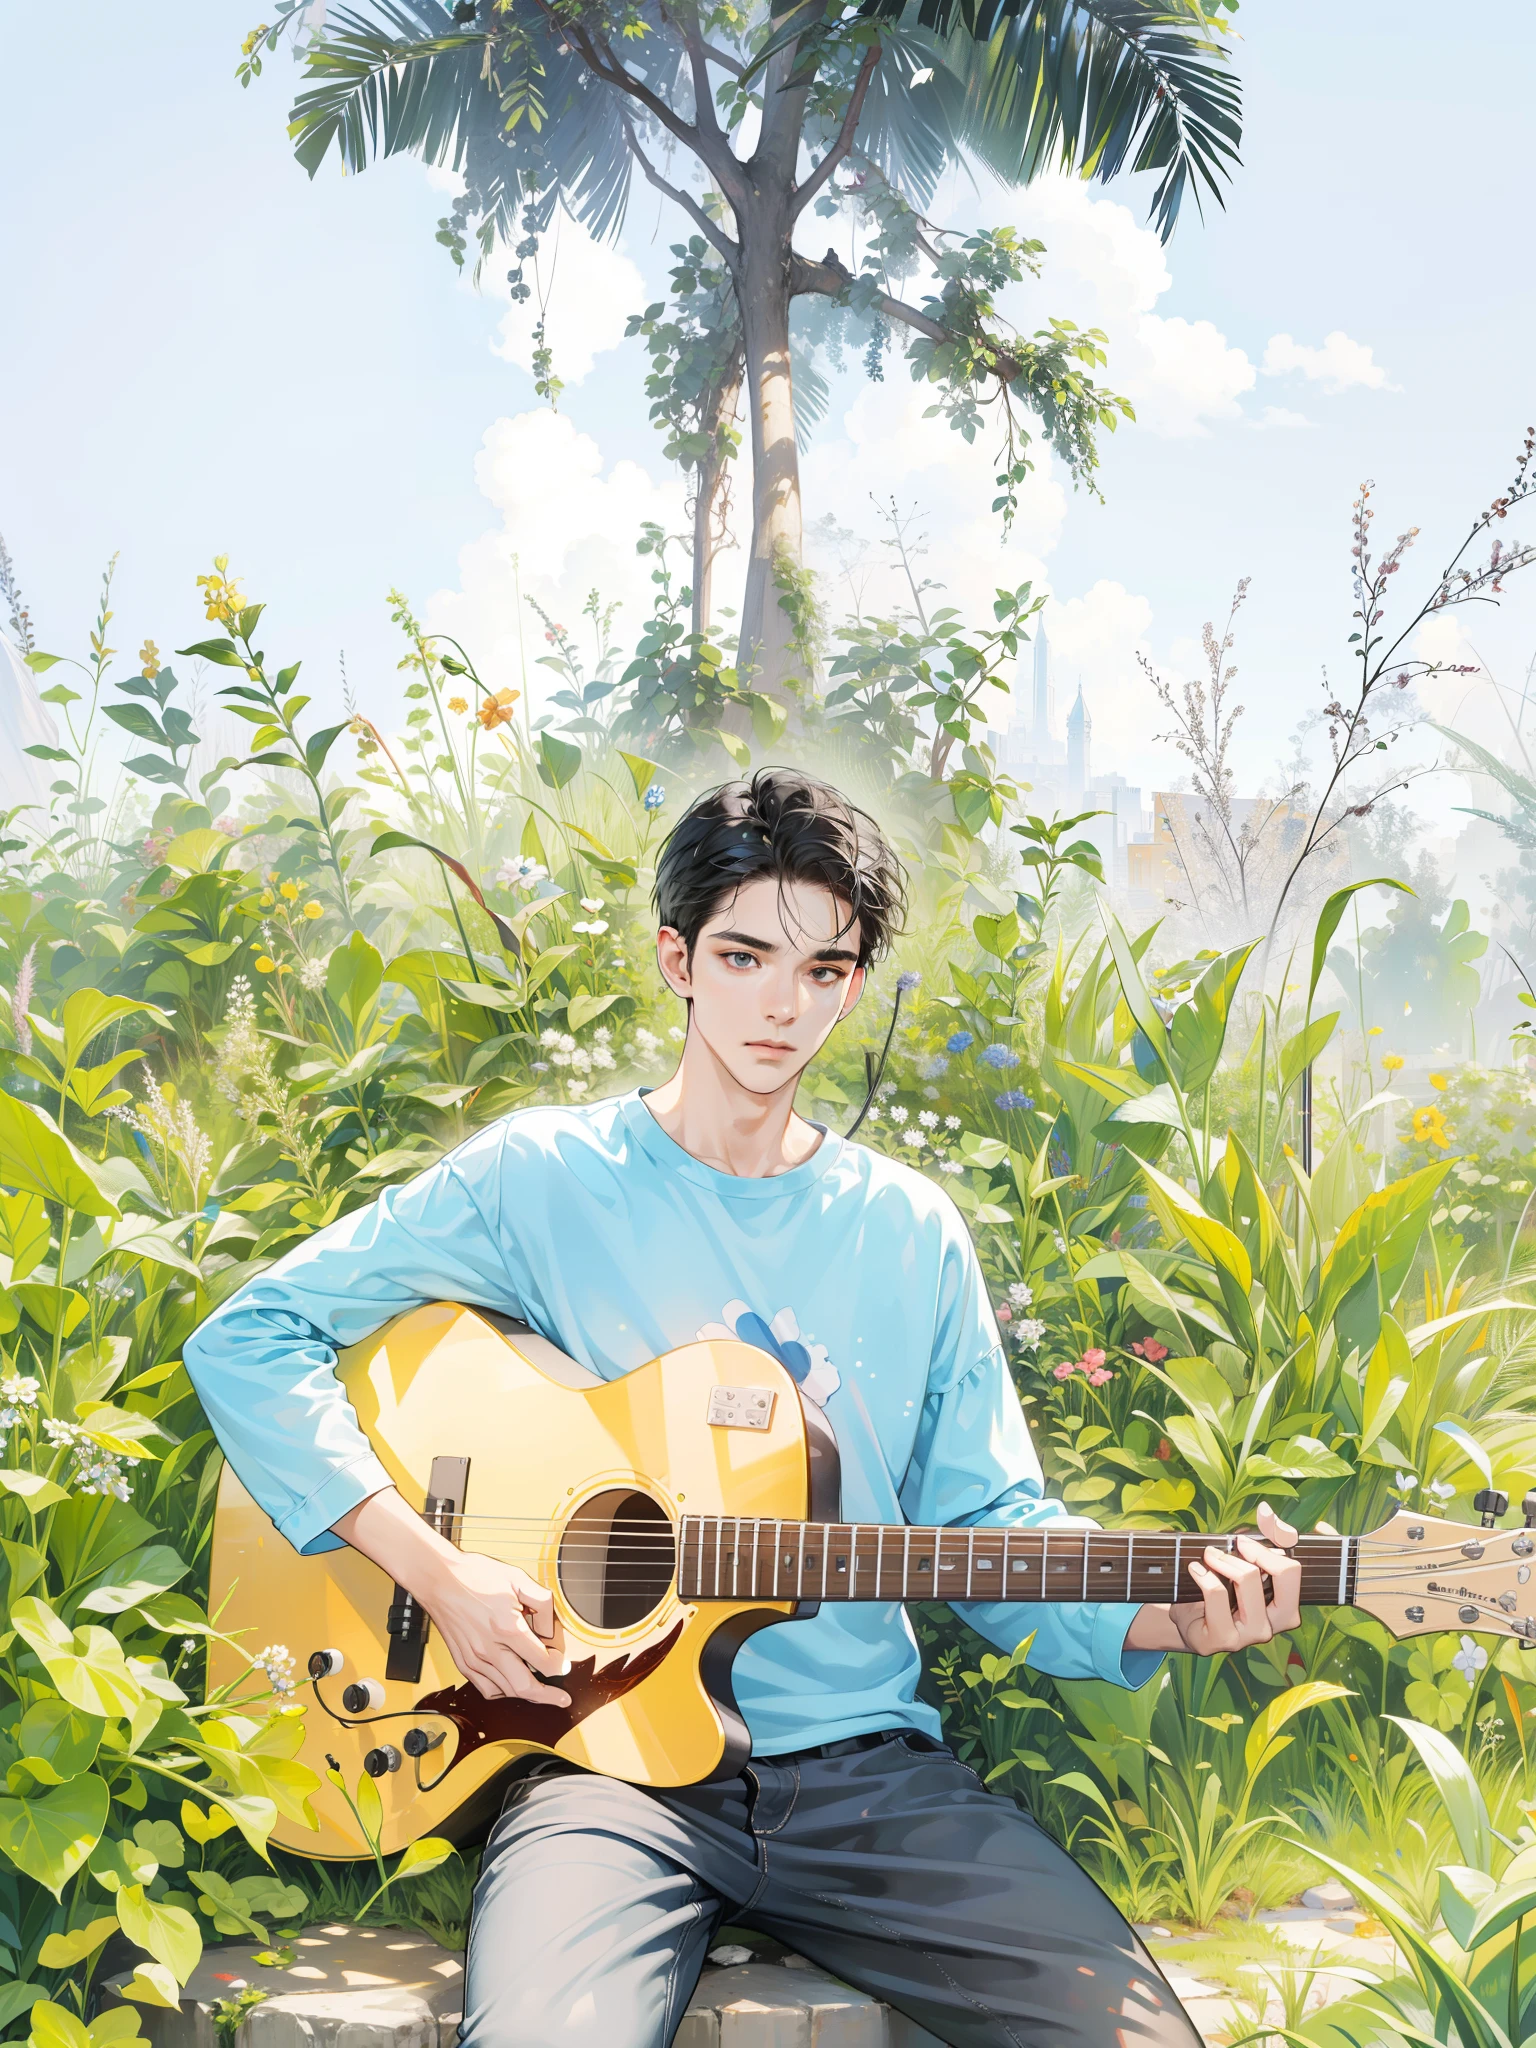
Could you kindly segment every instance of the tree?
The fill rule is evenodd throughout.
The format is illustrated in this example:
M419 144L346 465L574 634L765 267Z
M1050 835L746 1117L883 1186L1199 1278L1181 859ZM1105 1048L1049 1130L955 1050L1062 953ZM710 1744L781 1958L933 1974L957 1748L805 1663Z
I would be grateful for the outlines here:
M528 298L527 268L558 203L595 235L617 232L636 171L676 205L694 232L677 250L673 306L654 305L632 324L652 349L652 412L694 480L694 627L708 626L710 568L723 535L739 400L746 398L752 529L740 645L764 686L783 689L796 667L794 612L803 538L797 437L816 407L802 346L797 409L795 339L862 343L871 375L898 332L913 376L934 385L935 409L971 440L992 412L1000 437L997 507L1007 521L1031 457L1021 414L1032 413L1077 482L1093 485L1097 436L1131 409L1095 382L1104 336L1057 318L1026 338L1000 318L998 293L1039 266L1042 246L1007 228L941 232L923 215L946 168L969 159L1014 187L1058 163L1104 180L1127 168L1160 172L1152 212L1166 237L1189 193L1219 195L1239 142L1239 98L1214 11L1200 0L630 0L372 0L331 13L308 44L306 80L289 123L297 155L313 176L333 148L350 170L402 151L463 174L466 189L438 231L458 262L511 245L513 295ZM856 275L830 250L818 259L795 247L796 229L810 210L859 222L866 246ZM304 0L280 0L278 22L247 37L242 79L260 71L260 53L309 18ZM924 272L927 290L915 304L896 288ZM546 351L534 361L544 390L556 389Z

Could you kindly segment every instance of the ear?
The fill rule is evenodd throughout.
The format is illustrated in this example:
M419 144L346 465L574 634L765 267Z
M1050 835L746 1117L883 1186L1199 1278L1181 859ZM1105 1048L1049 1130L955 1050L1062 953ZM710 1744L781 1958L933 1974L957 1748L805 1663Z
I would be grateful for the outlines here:
M658 966L664 980L671 991L685 1002L693 999L692 980L686 943L680 933L673 927L662 927L658 932L656 943Z
M862 995L867 979L867 969L859 966L849 977L847 994L840 1012L838 1021L845 1019L856 1006Z

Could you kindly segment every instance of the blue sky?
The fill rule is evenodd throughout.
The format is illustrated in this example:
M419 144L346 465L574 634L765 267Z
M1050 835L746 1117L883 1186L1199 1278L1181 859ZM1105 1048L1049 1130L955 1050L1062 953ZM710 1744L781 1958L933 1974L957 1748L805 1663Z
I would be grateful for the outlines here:
M613 333L620 314L652 295L676 228L648 192L635 202L620 255L561 241L550 319L571 378L557 422L539 412L504 301L468 291L431 235L446 200L413 163L309 181L291 159L282 127L296 73L283 58L247 93L232 74L251 9L219 0L135 17L95 0L73 7L66 49L51 11L4 0L0 13L8 311L0 326L0 516L46 648L73 652L83 641L102 562L120 549L114 640L127 655L148 632L165 650L198 631L192 577L223 550L269 610L268 652L304 659L321 702L336 686L340 650L363 705L388 718L399 700L384 591L397 582L437 621L463 628L502 672L517 658L511 551L558 612L599 575L624 597L631 632L643 591L629 551L633 522L677 503L642 398L643 359ZM1224 210L1184 219L1162 269L1137 185L949 195L953 222L1010 221L1048 242L1047 276L1018 312L1059 311L1110 329L1109 382L1133 394L1143 419L1106 447L1101 507L1042 472L1006 555L986 523L986 451L967 464L937 423L917 424L903 371L875 395L847 377L806 469L808 513L869 530L868 491L891 489L928 522L929 568L972 603L1005 575L1049 580L1060 690L1082 679L1096 714L1101 762L1150 785L1171 772L1133 655L1138 645L1173 674L1194 667L1201 621L1222 614L1238 576L1253 577L1239 644L1248 782L1271 772L1326 663L1345 672L1348 505L1362 476L1376 479L1383 534L1423 527L1407 595L1499 484L1536 401L1530 374L1536 287L1522 253L1534 196L1526 116L1536 32L1529 13L1248 1L1236 55L1249 102L1244 157ZM1473 634L1494 673L1516 683L1536 641L1536 578ZM1445 777L1415 800L1434 814L1465 793Z

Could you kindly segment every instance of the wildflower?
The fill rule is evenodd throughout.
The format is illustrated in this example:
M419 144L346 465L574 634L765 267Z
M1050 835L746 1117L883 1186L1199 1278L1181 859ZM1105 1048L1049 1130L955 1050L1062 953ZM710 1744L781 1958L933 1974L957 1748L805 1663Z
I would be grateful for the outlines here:
M318 919L323 915L323 906L316 900L311 900L303 906L302 915L307 919L313 920Z
M1447 1149L1453 1141L1446 1124L1444 1113L1437 1107L1431 1106L1415 1110L1412 1119L1412 1139L1417 1142L1428 1142Z
M983 1048L979 1056L981 1063L995 1070L1006 1070L1019 1064L1019 1055L1008 1046L998 1043L993 1043Z
M1006 1112L1024 1111L1034 1108L1034 1099L1019 1090L1011 1089L1000 1092L995 1098L996 1107Z
M291 880L281 884L279 892L285 900L291 902L296 900L301 893L301 885Z
M1168 1348L1154 1338L1149 1337L1132 1343L1131 1350L1151 1364L1158 1364L1168 1356Z
M998 1323L1006 1325L1012 1321L1012 1309L1005 1303L997 1306L995 1313Z
M1383 1029L1380 1025L1369 1027L1366 1036L1371 1037L1382 1035Z
M259 906L263 909L271 909L275 904L275 898L271 890L266 890L259 896Z
M32 1035L27 1015L34 992L36 943L34 942L22 959L18 972L12 1003L12 1019L18 1050L24 1055L31 1055Z
M146 679L152 681L156 679L161 671L156 643L147 637L140 651L141 673Z
M304 959L299 974L300 983L304 990L311 993L318 993L325 988L327 979L328 960L317 957Z
M1030 1318L1015 1318L1012 1330L1013 1337L1020 1345L1029 1348L1036 1348L1045 1334L1046 1326L1042 1319ZM959 1167L947 1167L946 1171L960 1171Z
M645 811L654 813L662 807L666 799L665 789L659 781L653 781L644 793L643 802Z
M1017 1307L1025 1307L1031 1305L1033 1301L1032 1289L1024 1282L1010 1283L1007 1291L1010 1303Z
M944 1119L944 1126L947 1130L954 1131L961 1129L961 1119L954 1115L947 1115Z
M1159 1439L1154 1455L1159 1461L1168 1462L1172 1456L1172 1443L1164 1437Z
M932 1055L919 1069L920 1077L926 1081L936 1080L947 1071L949 1060L943 1053Z
M1394 1053L1383 1054L1382 1063L1383 1069L1390 1074L1401 1070L1405 1064L1404 1056Z
M580 903L582 908L590 914L594 914L603 908L603 899L597 899L581 898Z
M1070 1378L1077 1370L1076 1362L1063 1362L1053 1367L1053 1377L1062 1383Z
M1410 1471L1396 1471L1394 1475L1394 1481L1398 1494L1405 1497L1417 1488L1418 1482L1416 1475Z
M257 957L255 965L258 972L264 974L272 974L276 968L276 963L268 954L262 954Z
M493 696L488 696L479 706L476 714L484 729L490 731L503 724L511 721L513 714L512 707L521 693L508 689L504 689Z
M1438 1090L1443 1090L1449 1086L1449 1076L1439 1073L1431 1073L1428 1077L1431 1086Z
M1456 1489L1453 1483L1442 1481L1429 1482L1427 1490L1437 1503L1444 1504L1454 1497Z
M578 1099L584 1096L588 1091L589 1083L584 1080L575 1080L568 1084L567 1093L574 1099Z
M571 928L573 932L596 937L606 933L609 928L605 921L598 919L589 921L581 920L573 921Z
M1098 1348L1090 1348L1084 1352L1081 1363L1086 1373L1101 1369L1104 1365L1105 1359L1105 1354L1103 1350Z
M951 1035L946 1042L946 1049L949 1053L957 1055L964 1053L974 1042L973 1034L967 1031L961 1030Z
M44 1431L52 1448L68 1448L72 1458L71 1480L83 1493L114 1497L121 1501L128 1500L130 1487L124 1469L136 1467L141 1461L133 1457L120 1458L107 1452L93 1442L81 1424L50 1418L44 1421Z
M286 1645L272 1644L257 1653L252 1657L252 1670L262 1672L267 1678L273 1692L283 1697L295 1689L295 1660Z
M32 1376L9 1374L0 1379L0 1432L7 1432L24 1419L23 1412L36 1406L40 1388L40 1382Z
M532 894L540 880L548 874L544 865L525 855L504 860L497 869L496 880L502 887L515 888L525 894Z
M919 1113L918 1122L925 1129L935 1129L940 1121L935 1112L925 1110Z
M896 983L897 991L904 994L909 993L920 985L922 977L920 972L915 970L907 970L898 975Z
M903 1105L895 1104L890 1107L889 1114L892 1121L899 1125L906 1123L909 1116L908 1110Z
M447 699L447 707L450 712L456 715L461 715L468 710L468 701L464 697L456 695Z
M1105 1367L1098 1367L1088 1372L1087 1376L1089 1384L1094 1387L1100 1386L1110 1381L1115 1377L1114 1373Z
M550 1071L550 1063L546 1061L533 1061L531 1065L530 1071L541 1075Z
M1469 1635L1461 1635L1460 1648L1451 1660L1453 1668L1462 1674L1470 1686L1474 1682L1478 1673L1488 1664L1488 1652Z

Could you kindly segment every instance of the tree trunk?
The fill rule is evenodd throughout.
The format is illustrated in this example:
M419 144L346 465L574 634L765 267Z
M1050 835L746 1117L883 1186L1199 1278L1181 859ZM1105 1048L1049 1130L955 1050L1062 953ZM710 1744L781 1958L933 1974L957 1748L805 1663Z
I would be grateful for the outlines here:
M711 629L713 610L713 574L715 558L728 541L727 520L730 501L730 459L722 443L722 432L736 417L742 383L740 354L712 396L706 425L710 436L710 453L698 467L692 508L693 524L692 624L694 635L704 635Z
M753 530L742 618L741 658L753 667L755 687L780 695L801 664L793 648L793 621L781 602L776 572L782 567L798 571L802 561L803 527L789 334L790 237L787 205L773 208L771 194L763 213L779 212L780 223L759 219L743 234L744 278L740 294L751 441L753 492Z

